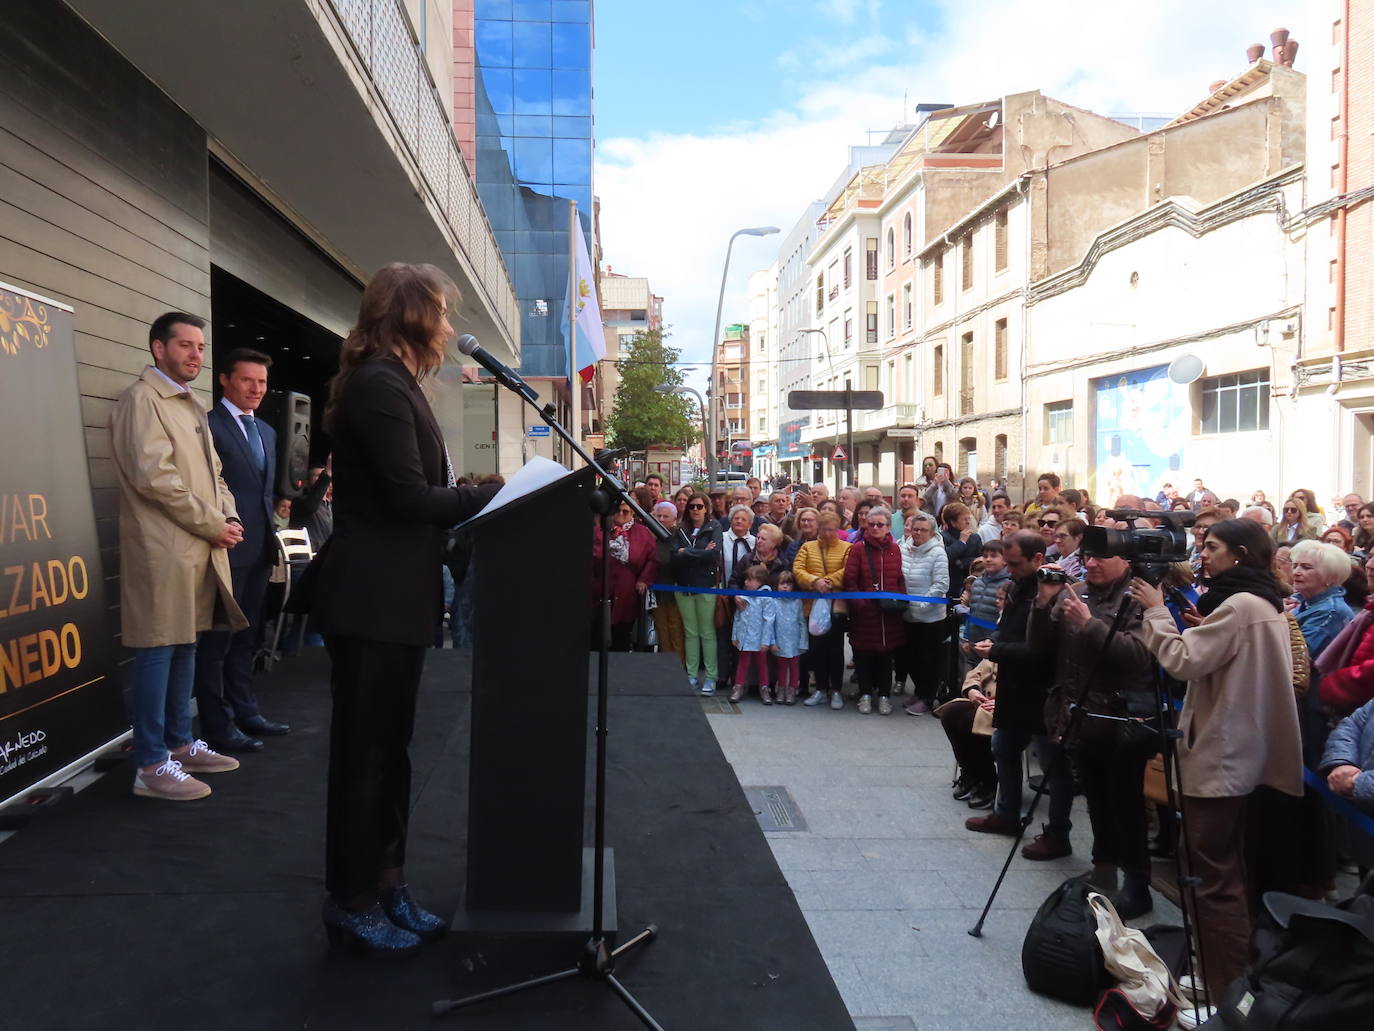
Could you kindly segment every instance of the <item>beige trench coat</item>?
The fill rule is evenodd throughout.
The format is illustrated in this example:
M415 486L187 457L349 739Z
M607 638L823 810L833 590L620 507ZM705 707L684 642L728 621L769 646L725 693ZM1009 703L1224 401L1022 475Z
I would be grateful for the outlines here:
M1298 797L1303 793L1302 749L1293 679L1291 642L1286 617L1265 601L1251 594L1234 594L1209 614L1201 624L1180 634L1169 611L1161 605L1144 613L1144 634L1147 645L1169 675L1189 682L1180 721L1179 753L1183 795L1203 797L1232 797L1249 795L1261 783Z
M222 479L204 407L192 392L179 391L150 366L117 400L110 417L114 463L120 483L120 555L122 642L136 648L195 643L198 632L213 628L240 630L248 625L234 599L227 549L212 546L236 513L233 498Z

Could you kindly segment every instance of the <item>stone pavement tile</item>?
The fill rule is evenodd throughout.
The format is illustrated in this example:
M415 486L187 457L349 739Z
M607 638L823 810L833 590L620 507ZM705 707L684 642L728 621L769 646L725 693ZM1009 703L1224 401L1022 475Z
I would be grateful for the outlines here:
M856 961L848 957L826 955L825 959L831 975L848 1011L851 1015L876 1014L876 1003Z
M808 872L806 886L798 892L796 884L792 885L800 908L805 912L816 910L879 910L890 911L903 908L906 904L901 889L887 877L861 869L857 870Z
M810 834L800 834L793 832L776 832L765 835L782 872L788 876L797 871L818 871L853 870L863 861L853 841L842 839L820 838Z
M809 831L816 836L834 838L901 838L906 836L901 815L898 811L881 811L858 807L810 807L803 805L802 811L807 821Z
M884 910L811 910L804 913L818 947L826 957L833 955L850 958L859 963L861 969L868 963L888 964L895 957L917 957L925 955L921 936L908 918L909 914L894 909Z
M1076 875L1079 871L1057 868L1056 864L1036 865L1014 862L994 899L992 914L1002 910L1033 910L1038 908L1050 893L1061 885L1068 877ZM981 911L996 880L1001 865L981 869L969 868L942 871L940 875L951 893L966 905Z

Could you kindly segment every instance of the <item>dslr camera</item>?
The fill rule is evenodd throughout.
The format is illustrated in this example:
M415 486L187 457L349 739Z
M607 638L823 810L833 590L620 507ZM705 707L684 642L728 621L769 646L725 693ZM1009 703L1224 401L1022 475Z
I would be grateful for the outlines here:
M1130 563L1133 574L1155 585L1163 581L1171 565L1188 560L1188 528L1195 520L1195 513L1116 509L1106 513L1114 520L1127 522L1128 529L1089 526L1084 534L1080 550L1086 555L1126 558ZM1162 526L1136 526L1138 520L1159 520Z
M1038 583L1044 583L1062 585L1069 583L1071 579L1070 575L1062 569L1057 569L1045 567L1038 570L1036 576Z

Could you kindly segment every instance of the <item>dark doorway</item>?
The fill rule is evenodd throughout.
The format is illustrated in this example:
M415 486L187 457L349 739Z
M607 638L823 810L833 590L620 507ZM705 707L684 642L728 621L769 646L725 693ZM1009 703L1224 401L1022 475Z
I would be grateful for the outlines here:
M218 377L223 356L238 347L249 347L267 354L273 361L269 376L269 389L303 393L311 398L311 464L321 464L329 451L321 431L321 421L328 394L328 382L337 370L341 339L335 334L218 267L211 266L211 305L213 368Z

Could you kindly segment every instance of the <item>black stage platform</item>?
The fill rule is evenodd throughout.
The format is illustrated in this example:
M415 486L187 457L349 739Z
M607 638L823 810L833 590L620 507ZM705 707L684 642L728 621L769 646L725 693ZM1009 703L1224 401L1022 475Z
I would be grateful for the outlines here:
M328 713L327 662L320 649L283 662L259 690L265 713L296 728L231 773L209 778L215 794L200 803L163 803L130 795L131 769L117 770L0 845L0 892L4 947L0 955L0 1027L270 1031L289 1028L352 1029L633 1029L641 1025L604 985L577 980L484 1004L435 1022L429 1003L572 965L576 957L449 938L408 961L378 964L327 951L319 919ZM608 843L615 851L622 940L653 920L662 935L624 960L617 973L667 1030L836 1031L853 1027L812 936L700 708L670 658L631 654L613 656L612 671ZM465 652L430 651L412 751L415 777L408 877L420 901L443 913L457 908L463 879L470 659Z

